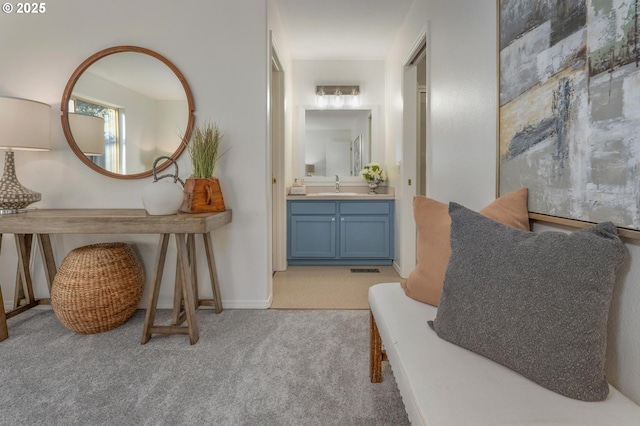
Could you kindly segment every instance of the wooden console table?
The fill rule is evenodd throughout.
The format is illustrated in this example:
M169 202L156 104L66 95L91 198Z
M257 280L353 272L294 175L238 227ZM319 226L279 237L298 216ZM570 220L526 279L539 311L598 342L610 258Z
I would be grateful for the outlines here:
M44 209L9 215L0 215L0 249L3 234L14 234L18 258L18 267L13 309L6 314L0 289L0 342L8 337L7 319L40 304L50 304L50 299L35 299L29 267L33 235L35 235L41 254L48 286L50 292L57 269L50 240L50 234L160 234L152 281L152 289L148 304L141 343L147 343L153 334L188 334L191 345L199 340L195 311L199 306L214 306L216 314L222 311L222 307L210 231L231 222L232 215L231 210L219 213L178 214L166 216L150 216L142 209ZM174 296L172 325L154 325L155 315L169 240L172 233L175 237L177 252L176 277ZM202 235L213 295L213 299L199 299L197 292L197 273L195 235ZM186 319L187 325L182 325Z

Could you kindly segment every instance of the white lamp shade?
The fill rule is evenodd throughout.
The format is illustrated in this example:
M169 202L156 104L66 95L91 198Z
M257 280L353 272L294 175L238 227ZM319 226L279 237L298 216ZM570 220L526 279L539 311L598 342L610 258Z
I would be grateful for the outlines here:
M0 149L27 150L49 150L51 145L51 107L46 104L34 101L24 99L5 97L0 97Z
M104 123L104 118L94 116L75 113L70 113L68 116L70 129L76 144L85 155L105 155L105 150Z

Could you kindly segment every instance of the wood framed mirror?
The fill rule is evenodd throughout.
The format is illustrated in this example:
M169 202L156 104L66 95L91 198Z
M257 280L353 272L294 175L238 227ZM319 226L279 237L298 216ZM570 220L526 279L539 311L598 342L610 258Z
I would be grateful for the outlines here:
M121 179L135 179L151 176L154 160L162 155L177 159L184 149L193 129L195 108L192 93L184 77L175 65L157 52L137 46L117 46L99 51L84 60L71 76L64 90L61 103L63 131L70 147L82 162L97 172L110 177ZM156 165L157 172L171 165L170 160Z

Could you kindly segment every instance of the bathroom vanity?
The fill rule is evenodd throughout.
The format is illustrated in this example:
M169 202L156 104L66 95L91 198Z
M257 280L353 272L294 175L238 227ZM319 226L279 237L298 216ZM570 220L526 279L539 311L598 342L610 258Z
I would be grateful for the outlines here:
M394 194L370 194L358 192L317 192L301 196L287 196L287 262L292 265L391 265L394 254Z

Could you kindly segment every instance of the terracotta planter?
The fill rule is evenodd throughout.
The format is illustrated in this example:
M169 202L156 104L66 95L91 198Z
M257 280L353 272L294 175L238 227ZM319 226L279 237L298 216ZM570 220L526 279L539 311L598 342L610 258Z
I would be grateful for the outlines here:
M225 206L218 178L197 178L191 177L185 180L184 191L184 200L180 210L183 212L192 213L215 212L220 212L225 211Z

